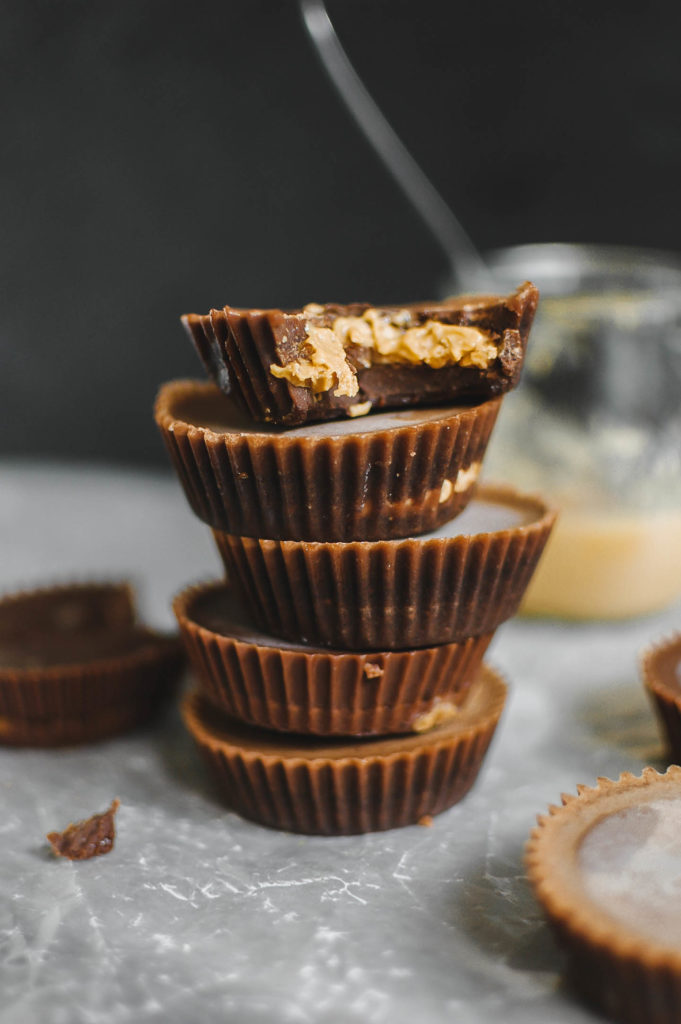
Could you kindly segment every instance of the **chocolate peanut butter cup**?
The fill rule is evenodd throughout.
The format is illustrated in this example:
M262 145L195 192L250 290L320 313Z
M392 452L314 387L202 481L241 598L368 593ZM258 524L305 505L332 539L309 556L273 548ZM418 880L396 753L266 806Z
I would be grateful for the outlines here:
M137 623L131 587L123 583L81 583L20 592L0 598L0 743L43 746L90 742L138 726L149 720L174 690L184 661L179 640L157 633Z
M561 946L567 951L569 979L578 991L611 1019L632 1024L677 1024L681 1017L681 919L678 895L681 888L681 768L672 765L663 776L647 767L640 778L625 772L617 782L599 778L596 788L578 787L578 796L563 796L563 807L551 807L548 814L540 818L528 844L526 862L531 883Z
M341 541L398 537L430 531L460 512L472 497L487 444L499 410L501 398L470 407L396 410L354 419L304 425L287 431L252 422L239 406L210 383L179 381L164 385L156 401L155 418L190 505L198 517L213 528L235 534L278 539Z
M538 296L536 288L527 282L508 296L466 296L441 302L374 307L362 302L349 305L311 304L298 311L222 308L203 315L189 314L182 319L206 369L223 391L232 395L257 420L289 425L315 420L362 415L379 408L485 400L505 393L518 383Z
M183 709L186 724L209 765L228 806L244 817L270 827L309 834L340 835L362 833L414 824L427 815L436 815L461 799L473 785L503 709L506 691L503 681L484 665L458 715L448 723L421 734L389 738L315 741L309 738L263 731L220 715L197 693L186 698Z
M641 672L644 684L656 713L666 740L670 759L677 763L681 763L681 634L676 634L651 647L641 657Z
M491 632L516 611L555 521L555 512L541 499L503 487L485 486L457 519L422 537L386 541L334 543L282 541L245 537L219 532L214 534L230 580L250 605L256 626L261 630L290 640L346 650L395 650L452 643Z
M187 653L204 696L233 717L262 728L299 733L352 736L423 731L430 725L456 716L492 637L489 633L457 643L400 652L336 652L282 641L256 631L229 585L222 582L187 588L175 598L174 607Z

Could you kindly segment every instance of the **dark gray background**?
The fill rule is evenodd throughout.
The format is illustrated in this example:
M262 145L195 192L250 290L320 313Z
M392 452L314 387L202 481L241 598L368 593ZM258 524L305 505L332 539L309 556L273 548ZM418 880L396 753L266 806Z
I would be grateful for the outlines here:
M436 293L445 267L440 253L345 114L306 40L294 0L104 2L100 0L1 1L0 76L2 83L0 406L3 411L0 452L146 462L165 458L150 415L157 384L174 376L201 375L199 364L179 324L179 313L223 305L296 305L313 300L407 301ZM527 241L595 241L681 249L678 193L681 176L679 5L594 0L456 3L431 0L329 0L329 9L354 63L400 134L482 249Z

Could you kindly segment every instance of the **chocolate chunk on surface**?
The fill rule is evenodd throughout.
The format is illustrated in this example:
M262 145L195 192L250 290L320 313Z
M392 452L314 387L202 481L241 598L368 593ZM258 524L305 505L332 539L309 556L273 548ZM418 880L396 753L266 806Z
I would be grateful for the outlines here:
M114 818L119 806L119 799L115 799L106 811L96 814L85 820L70 824L61 832L51 832L46 837L50 844L55 855L72 860L85 860L108 853L113 849L115 837L115 825Z
M207 370L223 391L233 394L255 419L287 425L308 421L361 416L379 408L483 400L503 394L518 383L530 329L538 299L537 288L527 282L508 296L464 296L441 302L375 307L363 302L346 305L312 303L297 311L238 309L227 306L204 315L188 314L182 319Z

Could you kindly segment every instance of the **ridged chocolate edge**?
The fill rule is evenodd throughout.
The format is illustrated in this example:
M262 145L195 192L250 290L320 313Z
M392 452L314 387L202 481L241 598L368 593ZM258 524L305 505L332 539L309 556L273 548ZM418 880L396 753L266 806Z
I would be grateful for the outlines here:
M277 539L340 541L381 539L429 532L462 511L475 491L475 469L482 462L502 399L443 412L438 419L352 434L303 438L282 434L229 432L217 433L175 417L172 406L190 394L215 398L215 385L176 380L161 387L155 406L155 420L194 514L215 529L234 534ZM458 474L474 469L469 485L458 492L455 486ZM444 482L450 482L450 493L441 501Z
M607 948L599 945L589 946L574 938L569 929L557 921L551 926L558 943L566 950L568 961L566 974L568 982L583 999L602 1012L608 1019L620 1021L624 1024L678 1024L681 1001L681 974L666 967L644 967L636 958L617 955Z
M149 645L116 658L108 658L85 665L56 666L43 669L18 670L0 669L0 718L13 724L51 722L56 732L61 720L81 719L86 722L88 717L127 705L132 708L137 705L159 704L172 695L184 664L183 648L179 640L150 634Z
M582 997L612 1019L628 1024L678 1024L681 1001L681 955L654 948L643 939L638 940L612 924L594 923L586 906L562 889L554 877L556 852L547 856L544 849L547 834L574 801L591 800L602 790L623 784L639 787L666 777L681 782L681 768L673 764L662 777L652 768L644 768L640 778L624 772L617 781L600 778L597 787L578 786L578 796L563 794L561 806L551 806L547 815L540 815L526 847L525 862L530 883L557 940L568 956L567 973L569 982Z
M204 695L235 718L266 729L304 734L357 736L409 732L419 716L431 711L442 699L456 705L463 700L493 636L488 634L458 643L403 652L348 653L292 651L273 646L245 642L209 630L192 620L192 604L205 593L227 586L223 583L189 587L176 596L173 605L187 654Z
M639 660L640 672L644 686L656 715L666 742L668 760L681 765L681 686L670 686L659 673L656 663L668 649L676 646L679 650L679 660L681 664L681 633L676 633L652 645L643 652Z
M210 740L197 717L197 694L186 697L183 707L185 724L195 740L229 806L240 815L268 827L306 834L331 835L350 835L401 827L417 823L425 816L436 816L463 798L475 782L503 709L506 689L500 678L485 667L486 674L493 676L499 694L487 715L457 736L444 737L440 742L426 743L415 751L363 758L307 760L246 752Z
M555 521L555 512L539 501L542 511L535 522L511 529L440 539L413 539L339 544L309 543L251 538L213 531L229 578L248 602L260 630L294 641L350 650L395 650L450 643L491 632L515 614ZM516 494L513 490L488 486L479 490L479 497Z
M158 714L163 703L158 694L148 695L134 703L127 702L72 714L68 717L62 716L55 718L9 717L0 714L0 745L47 748L94 743L146 725ZM169 694L163 693L164 698Z
M281 421L291 412L292 404L288 383L272 376L268 368L276 360L274 335L266 311L253 311L232 319L236 322L228 324L224 310L213 310L208 314L183 316L182 321L206 370L222 390L235 396L240 405L255 419L261 421Z

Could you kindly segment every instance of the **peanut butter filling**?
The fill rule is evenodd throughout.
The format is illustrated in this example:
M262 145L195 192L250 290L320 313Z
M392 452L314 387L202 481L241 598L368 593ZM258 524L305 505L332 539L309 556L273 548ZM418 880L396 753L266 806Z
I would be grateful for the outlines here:
M352 348L354 362L365 368L377 363L423 364L437 370L448 365L486 369L498 354L498 348L491 333L469 326L448 324L433 320L414 326L409 326L411 315L407 309L389 313L373 308L368 309L360 316L338 317L330 327L314 322L323 308L311 303L303 311L308 315L307 336L302 347L302 357L283 366L272 364L269 371L275 376L297 386L310 388L315 394L334 388L334 396L354 397L359 391L357 372L347 356L347 350Z
M450 701L436 699L430 710L419 715L415 718L412 724L413 732L420 733L426 732L438 726L446 724L452 721L461 713L460 709Z

